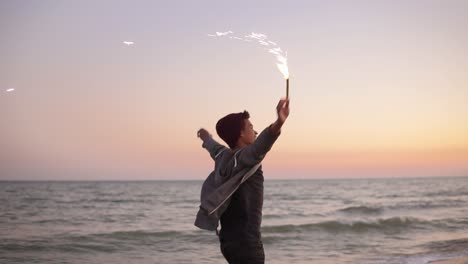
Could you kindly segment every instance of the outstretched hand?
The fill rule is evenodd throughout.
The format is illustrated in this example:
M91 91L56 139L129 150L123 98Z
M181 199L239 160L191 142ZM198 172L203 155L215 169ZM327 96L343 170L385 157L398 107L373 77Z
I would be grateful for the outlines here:
M278 104L276 108L277 109L278 121L282 124L285 122L289 115L289 99L281 99Z
M197 133L197 137L199 137L203 142L210 137L211 137L211 135L206 129L202 128L200 129L199 129Z
M278 104L276 108L277 112L277 120L270 126L270 130L275 134L279 134L281 130L281 128L288 117L289 115L289 99L281 99Z

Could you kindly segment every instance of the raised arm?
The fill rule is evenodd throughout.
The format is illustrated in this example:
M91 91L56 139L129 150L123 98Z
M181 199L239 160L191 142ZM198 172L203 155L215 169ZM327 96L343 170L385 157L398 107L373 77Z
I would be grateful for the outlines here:
M216 159L220 153L226 149L228 149L226 147L220 144L214 140L209 132L205 129L201 128L202 129L198 130L197 135L203 142L202 147L206 149L209 153L213 160L217 160Z
M262 161L267 153L271 148L279 136L281 132L282 127L289 115L289 99L281 99L278 104L276 108L277 114L277 119L268 127L263 130L255 141L251 144L247 146L241 151L239 153L239 159L240 163L246 166L252 166Z

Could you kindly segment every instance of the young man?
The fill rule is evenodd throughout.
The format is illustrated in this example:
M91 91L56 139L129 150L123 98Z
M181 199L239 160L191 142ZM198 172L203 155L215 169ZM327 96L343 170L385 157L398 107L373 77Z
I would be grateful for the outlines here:
M281 99L276 107L277 117L276 121L262 131L258 137L249 119L250 115L247 111L230 114L220 119L216 125L217 134L231 147L227 148L213 140L208 131L201 128L196 135L203 141L203 147L207 149L215 162L215 168L203 184L201 196L201 205L194 225L209 230L217 230L218 220L221 224L221 230L219 236L222 254L230 264L251 264L264 263L265 259L260 230L262 217L263 195L263 172L261 166L261 162L280 134L281 128L289 115L289 99Z

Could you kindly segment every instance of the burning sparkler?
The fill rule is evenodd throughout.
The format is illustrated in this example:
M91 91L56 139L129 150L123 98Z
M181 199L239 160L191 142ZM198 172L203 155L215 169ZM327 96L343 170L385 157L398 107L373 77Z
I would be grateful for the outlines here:
M270 49L269 52L275 54L277 59L277 66L279 70L283 75L283 76L286 80L286 98L289 98L289 74L287 62L287 52L284 57L281 48L277 47L279 48Z
M261 33L256 33L252 32L251 34L243 37L235 36L229 36L230 39L239 40L248 42L252 42L252 40L256 41L263 47L267 47L268 52L274 54L276 58L277 62L276 64L279 70L283 75L286 80L286 98L289 98L289 74L287 62L287 53L282 51L280 47L275 42L268 40L266 35ZM235 34L231 31L227 31L225 32L216 32L216 34L208 34L208 36L213 37L222 37Z

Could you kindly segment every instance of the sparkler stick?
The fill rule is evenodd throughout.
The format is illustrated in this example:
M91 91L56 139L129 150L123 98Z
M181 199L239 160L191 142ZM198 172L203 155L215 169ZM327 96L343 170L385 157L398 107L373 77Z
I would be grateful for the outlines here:
M290 98L289 97L289 78L287 78L286 81L286 99Z

